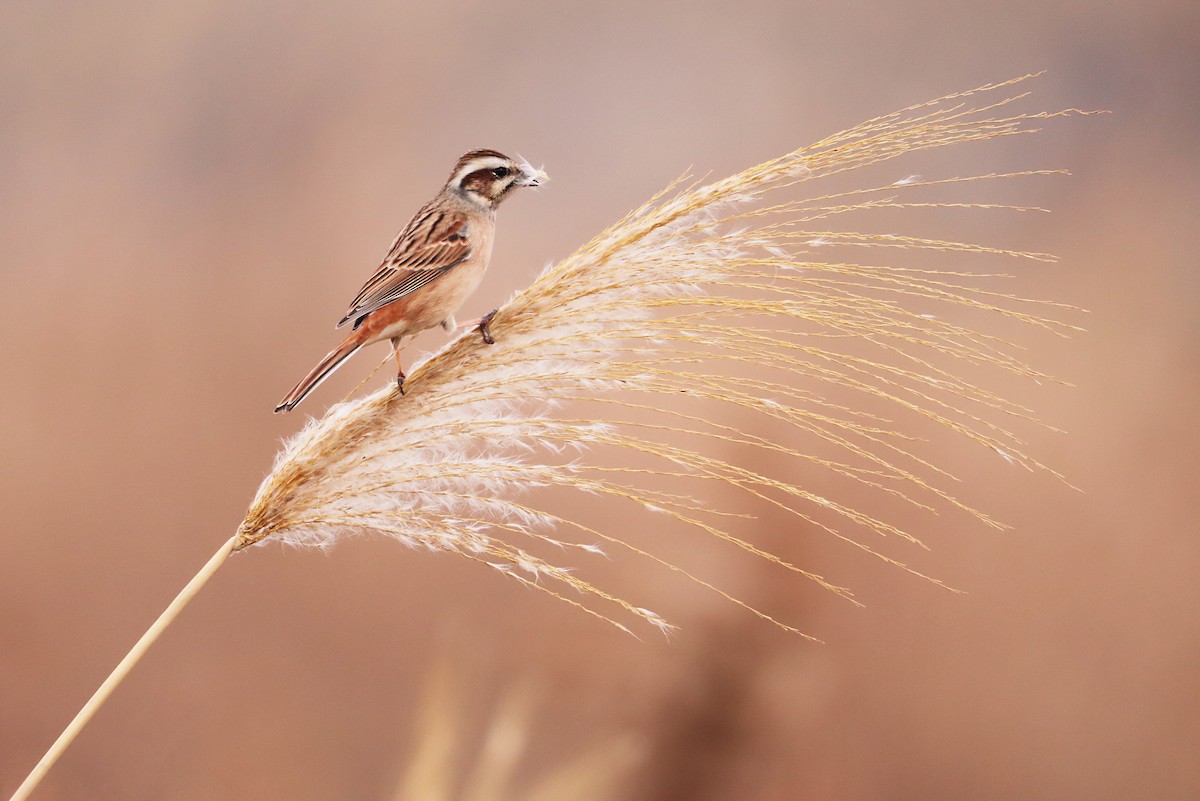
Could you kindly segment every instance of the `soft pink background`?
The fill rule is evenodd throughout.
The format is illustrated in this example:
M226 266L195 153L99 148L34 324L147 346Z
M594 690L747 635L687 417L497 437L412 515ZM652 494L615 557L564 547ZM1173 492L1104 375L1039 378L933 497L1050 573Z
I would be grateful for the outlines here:
M1058 124L1046 135L945 157L949 175L976 167L1069 167L1075 176L1025 185L1020 199L1054 208L1053 215L973 218L962 233L1060 254L1058 267L1022 266L1017 290L1086 306L1086 334L1066 342L1032 336L1030 359L1076 387L999 384L1068 434L1031 431L1031 450L1084 491L1008 468L989 455L947 451L968 499L1016 527L1001 535L952 517L919 525L933 552L892 551L970 593L958 597L817 536L789 537L790 520L765 516L753 536L853 588L869 608L857 609L747 559L695 545L694 564L828 643L792 638L634 561L607 562L587 575L685 626L673 641L636 641L464 561L363 538L323 554L260 548L230 561L48 777L39 799L388 799L419 736L412 721L432 664L452 660L477 738L498 699L521 680L534 681L540 701L520 783L619 732L635 734L645 754L620 795L632 799L1197 798L1200 794L1200 543L1196 522L1200 316L1195 232L1200 183L1200 6L1193 2L1040 2L444 3L72 3L19 0L0 7L0 337L5 354L0 392L0 792L10 792L129 645L237 523L279 444L302 420L269 414L278 397L334 342L330 326L404 220L438 187L454 157L472 146L517 151L548 167L554 183L505 207L492 272L465 314L482 312L689 166L723 175L905 104L1040 69L1036 106L1106 108L1114 114ZM310 401L314 413L367 372L369 356ZM679 537L663 547L686 556L693 547Z

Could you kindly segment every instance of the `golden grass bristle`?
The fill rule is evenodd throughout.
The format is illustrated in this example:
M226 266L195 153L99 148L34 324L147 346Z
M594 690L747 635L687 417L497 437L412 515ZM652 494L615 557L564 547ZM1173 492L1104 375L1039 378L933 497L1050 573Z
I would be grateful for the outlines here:
M1003 524L955 499L936 479L953 477L918 454L885 418L821 399L822 388L839 388L932 420L1028 469L1043 469L999 418L1029 418L1032 412L956 375L954 363L982 365L1035 379L1046 378L1012 353L1014 347L1001 339L909 309L915 304L953 304L1063 334L1074 329L1053 316L1068 306L1011 297L968 269L949 272L864 261L815 261L811 252L939 252L970 260L1003 258L1050 263L1051 255L931 237L814 227L810 224L897 207L1028 211L1033 207L931 199L918 193L977 181L1051 175L1060 171L1034 170L927 179L914 176L888 184L767 203L770 193L819 186L820 179L925 149L1033 132L1032 123L1073 112L1016 114L1006 108L1026 95L1001 92L1024 78L951 96L881 117L725 179L702 185L683 177L543 274L501 308L492 323L498 342L490 347L468 331L411 371L403 397L390 387L333 408L287 444L239 528L239 549L269 540L326 546L344 532L370 530L430 549L457 552L532 586L591 610L614 623L621 612L668 631L665 620L512 543L569 525L592 539L675 568L650 550L515 500L530 488L550 487L601 495L694 528L848 597L850 592L732 534L703 501L645 489L646 476L693 482L696 496L715 483L735 489L915 573L846 529L920 542L914 534L858 509L857 498L840 501L685 445L698 441L748 447L823 469L931 511L944 504L969 512L991 527ZM740 408L794 429L796 443L767 442L724 424L722 407ZM604 452L634 454L659 466L635 470L598 466ZM655 423L646 419L681 397L710 406L712 414L680 412ZM560 416L559 404L579 401L612 411L596 421ZM804 442L813 437L845 454L841 459L806 454ZM758 366L761 374L731 381L731 369ZM711 582L677 568L691 579L732 599ZM795 630L740 601L761 617ZM825 522L830 511L846 525Z

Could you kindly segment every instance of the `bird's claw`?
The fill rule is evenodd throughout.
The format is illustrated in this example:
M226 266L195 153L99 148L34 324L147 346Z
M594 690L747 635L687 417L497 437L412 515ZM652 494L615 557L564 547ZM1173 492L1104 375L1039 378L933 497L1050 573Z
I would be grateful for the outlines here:
M477 326L484 342L489 345L495 344L495 340L490 329L490 324L498 310L493 310L481 318Z

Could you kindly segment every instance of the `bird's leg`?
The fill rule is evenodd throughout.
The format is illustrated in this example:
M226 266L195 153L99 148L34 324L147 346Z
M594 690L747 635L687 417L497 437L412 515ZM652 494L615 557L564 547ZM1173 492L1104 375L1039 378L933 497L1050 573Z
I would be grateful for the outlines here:
M397 375L396 382L398 390L401 395L405 394L404 388L405 374L403 370L400 355L400 347L401 339L392 337L391 342L397 367Z
M495 309L482 317L478 324L478 328L485 343L491 345L496 343L490 329L490 324L499 309Z
M441 322L440 325L443 330L449 333L454 332L458 327L458 325L453 314Z

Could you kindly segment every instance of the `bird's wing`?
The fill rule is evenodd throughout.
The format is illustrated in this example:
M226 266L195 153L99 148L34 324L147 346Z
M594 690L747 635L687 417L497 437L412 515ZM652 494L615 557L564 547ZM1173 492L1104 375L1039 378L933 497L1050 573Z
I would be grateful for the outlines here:
M382 265L363 286L338 325L340 327L353 320L357 322L363 317L427 285L470 257L472 250L469 240L469 224L466 214L460 211L431 209L427 207L398 235Z

